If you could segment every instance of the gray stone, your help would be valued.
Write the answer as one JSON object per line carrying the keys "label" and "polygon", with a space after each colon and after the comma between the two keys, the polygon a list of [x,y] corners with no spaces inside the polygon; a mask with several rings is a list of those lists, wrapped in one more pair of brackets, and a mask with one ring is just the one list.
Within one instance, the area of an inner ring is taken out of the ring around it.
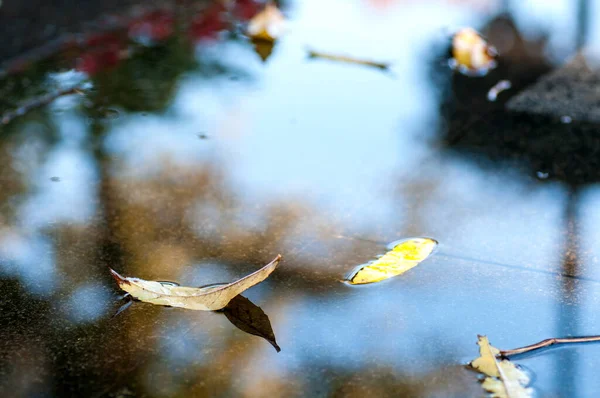
{"label": "gray stone", "polygon": [[512,111],[531,113],[559,117],[568,116],[574,121],[583,121],[595,123],[600,122],[600,66],[586,58],[581,54],[577,54],[566,65],[543,77],[531,87],[525,90],[508,101],[507,108]]}

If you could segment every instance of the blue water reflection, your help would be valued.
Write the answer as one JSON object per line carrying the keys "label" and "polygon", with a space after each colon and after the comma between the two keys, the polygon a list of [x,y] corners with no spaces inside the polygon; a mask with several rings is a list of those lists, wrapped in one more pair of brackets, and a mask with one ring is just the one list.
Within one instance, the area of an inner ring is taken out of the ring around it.
{"label": "blue water reflection", "polygon": [[[82,335],[97,345],[86,348],[102,358],[93,366],[115,368],[121,381],[110,389],[132,388],[150,396],[230,395],[279,396],[331,395],[352,378],[365,380],[367,392],[384,395],[407,385],[426,396],[435,394],[425,386],[435,373],[443,388],[457,388],[456,396],[469,396],[478,385],[441,377],[477,354],[476,334],[487,334],[495,345],[505,349],[529,344],[551,336],[598,333],[600,322],[596,313],[600,281],[595,244],[598,236],[597,185],[585,186],[574,201],[572,189],[562,182],[539,181],[519,166],[503,167],[444,148],[440,140],[446,125],[439,104],[451,72],[445,68],[434,82],[431,75],[436,51],[442,51],[449,30],[462,25],[482,26],[503,8],[499,1],[475,10],[453,2],[394,2],[383,13],[370,2],[309,1],[289,3],[290,29],[264,64],[246,41],[234,39],[199,44],[193,51],[197,65],[177,78],[174,92],[161,111],[119,109],[118,117],[100,117],[79,97],[62,98],[49,107],[49,124],[26,118],[17,135],[3,136],[1,157],[11,166],[0,169],[0,201],[0,270],[3,280],[18,280],[21,305],[31,305],[31,295],[62,305],[61,320],[43,318],[59,334],[67,321],[80,325]],[[139,303],[110,321],[117,294],[105,266],[146,279],[171,280],[190,286],[230,281],[262,266],[280,252],[285,260],[270,280],[246,293],[268,315],[282,350],[277,356],[266,342],[233,328],[221,314],[158,308]],[[590,369],[597,365],[598,346],[567,348],[521,359],[535,374],[535,387],[548,396],[593,396],[600,388]],[[436,255],[400,277],[373,286],[354,288],[337,282],[349,270],[383,252],[388,241],[419,235],[431,236],[441,243]],[[527,40],[549,31],[549,51],[554,62],[572,49],[574,9],[560,1],[548,16],[528,2],[509,6]],[[308,48],[394,63],[391,73],[306,57]],[[368,382],[387,371],[394,375],[383,391]],[[46,365],[58,384],[71,358],[64,363]],[[218,63],[228,66],[222,74],[205,66]],[[68,376],[93,379],[93,371]],[[98,79],[94,93],[103,91]]]}

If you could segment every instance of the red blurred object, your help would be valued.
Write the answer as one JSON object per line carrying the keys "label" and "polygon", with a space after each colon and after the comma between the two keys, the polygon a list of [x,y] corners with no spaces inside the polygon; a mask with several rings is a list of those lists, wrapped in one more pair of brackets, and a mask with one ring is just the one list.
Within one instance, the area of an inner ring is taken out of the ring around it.
{"label": "red blurred object", "polygon": [[240,20],[245,21],[249,20],[261,11],[265,7],[264,2],[257,1],[253,0],[236,0],[233,9],[233,13],[236,19]]}
{"label": "red blurred object", "polygon": [[103,70],[116,66],[119,62],[121,58],[121,53],[124,47],[123,41],[115,33],[104,33],[90,36],[85,41],[85,47],[76,62],[76,69],[91,75],[93,75]]}
{"label": "red blurred object", "polygon": [[217,39],[218,33],[228,28],[228,24],[225,19],[225,12],[226,10],[224,5],[220,3],[216,3],[204,10],[194,17],[191,23],[189,34],[193,40]]}
{"label": "red blurred object", "polygon": [[97,47],[120,46],[122,41],[116,34],[111,32],[112,33],[102,33],[92,34],[87,37],[84,42],[84,45],[86,48]]}
{"label": "red blurred object", "polygon": [[76,69],[92,76],[102,70],[108,69],[117,65],[120,60],[119,49],[106,49],[104,50],[87,52],[82,54],[77,61]]}
{"label": "red blurred object", "polygon": [[172,14],[167,11],[159,10],[148,14],[132,22],[129,26],[128,33],[130,37],[137,39],[144,38],[153,41],[158,41],[165,40],[173,34],[174,30],[174,19]]}

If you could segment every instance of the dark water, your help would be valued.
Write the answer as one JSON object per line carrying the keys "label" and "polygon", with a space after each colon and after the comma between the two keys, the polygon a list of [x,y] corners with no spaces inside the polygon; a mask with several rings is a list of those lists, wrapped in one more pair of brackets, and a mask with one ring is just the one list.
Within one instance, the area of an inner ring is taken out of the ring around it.
{"label": "dark water", "polygon": [[[15,119],[0,129],[0,390],[3,396],[49,397],[53,396],[176,397],[203,396],[287,397],[296,396],[482,396],[475,375],[461,366],[477,356],[477,334],[487,334],[494,345],[508,350],[550,337],[600,334],[599,191],[595,170],[572,174],[530,149],[495,141],[509,119],[502,102],[572,53],[578,40],[575,2],[549,8],[519,4],[509,8],[531,58],[514,57],[483,79],[454,78],[443,62],[447,32],[463,24],[483,28],[507,6],[497,2],[308,1],[283,3],[290,20],[289,32],[277,42],[269,59],[264,63],[247,40],[202,17],[216,11],[179,12],[143,45],[129,43],[117,34],[93,50],[66,51],[4,80],[0,89],[3,109],[84,79],[83,94],[66,95]],[[243,294],[267,314],[282,352],[260,338],[240,331],[220,313],[181,310],[136,303],[112,318],[123,302],[106,266],[122,274],[195,286],[231,281],[261,267],[281,252],[285,260],[268,280]],[[556,348],[515,359],[531,373],[538,396],[588,397],[599,395],[600,344]],[[435,255],[402,276],[375,285],[351,287],[339,282],[346,272],[384,252],[386,243],[412,236],[431,236],[441,243]],[[308,48],[393,63],[391,73],[360,66],[306,58]],[[486,89],[508,75],[515,83],[497,104],[486,103]],[[486,111],[500,119],[493,132],[477,126]],[[555,134],[577,127],[541,122]],[[75,57],[89,78],[71,70]],[[543,50],[537,40],[544,34],[550,35]],[[594,46],[595,26],[590,24],[589,42]]]}

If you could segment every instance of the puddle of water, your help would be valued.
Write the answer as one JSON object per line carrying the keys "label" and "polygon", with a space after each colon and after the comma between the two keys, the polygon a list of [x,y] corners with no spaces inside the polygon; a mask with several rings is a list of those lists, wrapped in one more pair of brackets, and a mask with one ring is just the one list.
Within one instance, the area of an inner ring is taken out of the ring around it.
{"label": "puddle of water", "polygon": [[[515,348],[554,336],[599,334],[598,208],[597,171],[584,168],[585,176],[519,144],[510,134],[503,103],[529,82],[514,70],[538,70],[539,65],[499,66],[481,78],[458,77],[436,59],[447,41],[444,33],[449,26],[484,26],[500,9],[476,11],[447,2],[428,4],[381,3],[314,0],[281,4],[293,27],[274,47],[266,63],[243,36],[225,33],[219,9],[190,14],[191,32],[169,28],[179,22],[160,15],[136,24],[136,44],[109,35],[80,55],[79,69],[89,74],[92,85],[81,95],[61,98],[60,113],[43,103],[0,129],[0,230],[0,353],[0,388],[24,396],[45,392],[51,395],[131,394],[157,397],[203,395],[286,396],[481,396],[475,375],[462,369],[465,359],[477,357],[476,334],[486,334],[499,349]],[[281,353],[262,340],[220,314],[166,308],[138,303],[112,318],[121,302],[106,266],[128,275],[195,286],[236,279],[267,263],[280,252],[284,263],[266,280],[243,294],[268,318]],[[594,375],[600,344],[559,348],[517,360],[535,375],[533,385],[542,396],[595,396],[600,386]],[[379,284],[351,290],[337,281],[347,270],[386,251],[380,243],[413,236],[432,236],[441,244],[425,265]],[[1,82],[0,108],[10,109],[54,87],[47,77],[69,58],[65,55]],[[558,55],[561,37],[575,32],[572,25],[514,4],[512,12],[528,44],[545,28]],[[359,65],[309,60],[307,47],[364,59],[393,62],[392,74]],[[450,89],[462,103],[447,120],[443,100]],[[488,89],[505,78],[513,87],[489,103]],[[553,122],[565,129],[579,125]],[[535,125],[550,129],[546,119]],[[235,3],[250,8],[251,0]]]}

